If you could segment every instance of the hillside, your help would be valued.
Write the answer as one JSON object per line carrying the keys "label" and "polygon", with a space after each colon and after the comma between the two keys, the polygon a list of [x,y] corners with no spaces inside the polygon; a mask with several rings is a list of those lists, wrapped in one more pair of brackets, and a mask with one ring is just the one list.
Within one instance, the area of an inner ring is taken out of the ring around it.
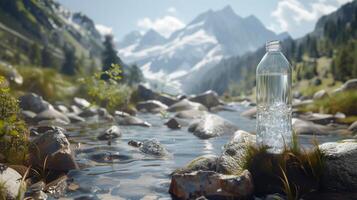
{"label": "hillside", "polygon": [[[301,38],[294,40],[290,38],[286,39],[282,42],[284,53],[294,66],[294,74],[295,86],[300,90],[306,90],[306,87],[314,85],[315,80],[318,79],[323,83],[325,82],[331,86],[338,83],[335,81],[345,81],[349,79],[357,77],[357,60],[356,56],[357,32],[357,0],[344,5],[336,11],[319,19],[315,27],[314,31]],[[250,94],[252,89],[255,85],[255,70],[257,65],[265,52],[265,48],[263,46],[254,52],[239,56],[225,59],[202,75],[204,78],[192,83],[192,88],[188,92],[199,92],[212,89],[221,94],[225,93],[229,93],[233,95]],[[310,95],[315,91],[310,91],[305,94]]]}
{"label": "hillside", "polygon": [[[85,15],[81,13],[72,13],[53,0],[3,0],[0,3],[0,34],[1,44],[0,60],[13,64],[26,65],[32,65],[56,68],[60,68],[65,59],[66,55],[74,54],[76,62],[81,66],[100,65],[101,54],[103,50],[102,37],[96,29],[93,21]],[[80,69],[84,71],[89,69]]]}

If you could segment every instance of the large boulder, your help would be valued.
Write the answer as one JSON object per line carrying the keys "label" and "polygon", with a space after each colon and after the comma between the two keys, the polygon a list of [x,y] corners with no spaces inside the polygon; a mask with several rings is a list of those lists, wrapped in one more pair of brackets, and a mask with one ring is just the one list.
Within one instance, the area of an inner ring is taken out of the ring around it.
{"label": "large boulder", "polygon": [[146,154],[148,154],[161,157],[166,156],[168,155],[168,151],[165,148],[160,142],[155,139],[151,139],[149,140],[144,140],[139,148],[140,151]]}
{"label": "large boulder", "polygon": [[198,137],[202,139],[207,139],[213,137],[219,136],[225,134],[233,134],[238,128],[237,126],[217,115],[212,114],[208,114],[198,121],[199,122],[192,123],[189,127],[188,131],[191,132]]}
{"label": "large boulder", "polygon": [[151,127],[151,124],[137,117],[131,116],[123,116],[115,115],[115,118],[118,124],[121,125],[128,125],[136,126]]}
{"label": "large boulder", "polygon": [[246,169],[241,175],[225,175],[217,173],[213,171],[197,171],[189,173],[177,173],[172,176],[169,192],[175,197],[179,199],[191,199],[202,198],[202,196],[209,199],[248,199],[252,196],[254,188],[251,175]]}
{"label": "large boulder", "polygon": [[1,167],[0,174],[0,184],[3,184],[3,188],[1,191],[5,198],[8,199],[12,200],[13,199],[17,199],[18,194],[21,187],[21,181],[22,177],[18,172],[13,169],[2,164],[0,164],[0,169]]}
{"label": "large boulder", "polygon": [[138,110],[144,112],[159,113],[157,112],[165,111],[168,107],[168,106],[156,100],[146,100],[148,101],[139,102],[136,107],[137,109]]}
{"label": "large boulder", "polygon": [[56,110],[51,106],[49,109],[44,110],[36,115],[34,118],[34,121],[37,122],[51,120],[60,120],[66,123],[70,123],[70,119],[64,114]]}
{"label": "large boulder", "polygon": [[339,92],[343,92],[353,90],[357,90],[357,79],[351,79],[349,80],[343,84],[340,88],[337,88],[334,92],[334,93]]}
{"label": "large boulder", "polygon": [[70,144],[67,139],[64,133],[64,129],[55,127],[51,127],[53,128],[44,129],[45,132],[40,135],[31,141],[29,150],[30,156],[30,165],[36,166],[43,167],[46,161],[45,169],[61,171],[66,171],[78,168],[76,163],[74,159],[70,148]]}
{"label": "large boulder", "polygon": [[345,191],[356,192],[357,190],[357,140],[350,139],[339,142],[333,142],[325,143],[319,146],[320,150],[323,152],[324,156],[325,165],[321,181],[323,188],[330,191]]}
{"label": "large boulder", "polygon": [[38,94],[31,93],[29,93],[25,95],[20,97],[19,100],[19,104],[21,109],[31,111],[35,113],[39,113],[45,110],[49,109],[49,108],[51,105],[40,96],[36,95]]}
{"label": "large boulder", "polygon": [[351,135],[351,131],[349,131],[346,126],[345,128],[343,125],[336,125],[338,124],[332,125],[324,125],[316,124],[312,122],[299,119],[293,117],[292,122],[293,128],[295,132],[299,135],[327,135],[331,134],[340,135]]}
{"label": "large boulder", "polygon": [[327,92],[325,90],[321,90],[317,92],[313,95],[313,99],[315,100],[319,100],[325,98],[329,96]]}
{"label": "large boulder", "polygon": [[137,94],[138,92],[138,97],[139,99],[144,101],[149,100],[157,100],[165,104],[166,105],[170,106],[178,101],[174,98],[168,95],[164,94],[162,94],[155,92],[147,87],[143,85],[140,85],[139,84]]}
{"label": "large boulder", "polygon": [[255,144],[256,140],[256,136],[244,131],[240,130],[236,131],[234,135],[230,141],[224,146],[224,149],[222,155],[218,158],[217,165],[217,172],[218,172],[225,174],[240,174],[243,170],[241,166],[242,160],[245,156],[248,145],[252,145]]}
{"label": "large boulder", "polygon": [[172,112],[177,112],[187,110],[194,110],[207,111],[207,108],[201,104],[199,103],[193,102],[186,99],[184,99],[170,106],[167,110],[167,111]]}
{"label": "large boulder", "polygon": [[200,94],[192,97],[188,99],[190,100],[190,101],[199,103],[205,106],[210,109],[211,107],[215,107],[221,104],[219,97],[217,93],[211,90],[210,90]]}
{"label": "large boulder", "polygon": [[97,138],[100,140],[109,140],[117,138],[121,136],[122,134],[120,128],[117,126],[111,126],[111,127],[103,132],[99,135],[98,136]]}

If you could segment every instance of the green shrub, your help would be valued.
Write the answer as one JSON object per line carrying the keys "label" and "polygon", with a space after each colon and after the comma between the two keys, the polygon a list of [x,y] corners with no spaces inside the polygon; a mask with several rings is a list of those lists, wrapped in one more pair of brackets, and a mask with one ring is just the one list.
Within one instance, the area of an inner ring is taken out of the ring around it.
{"label": "green shrub", "polygon": [[92,76],[86,77],[79,80],[81,86],[80,90],[82,94],[94,104],[99,106],[104,107],[110,111],[114,111],[116,109],[126,107],[129,105],[132,91],[127,85],[118,83],[118,81],[122,79],[121,74],[121,70],[119,65],[113,64],[109,70],[103,72],[97,73]]}
{"label": "green shrub", "polygon": [[301,110],[305,112],[309,111],[334,114],[338,112],[342,112],[348,116],[357,115],[357,92],[355,91],[347,91],[345,92],[341,92],[331,95],[330,96],[330,97],[319,100],[314,101],[314,103],[301,108]]}
{"label": "green shrub", "polygon": [[[28,133],[26,125],[23,120],[18,117],[18,113],[19,109],[17,100],[9,94],[9,88],[0,88],[0,110],[1,114],[0,119],[0,153],[4,155],[6,162],[13,164],[23,164],[27,158],[28,137]],[[5,79],[0,76],[0,86]]]}

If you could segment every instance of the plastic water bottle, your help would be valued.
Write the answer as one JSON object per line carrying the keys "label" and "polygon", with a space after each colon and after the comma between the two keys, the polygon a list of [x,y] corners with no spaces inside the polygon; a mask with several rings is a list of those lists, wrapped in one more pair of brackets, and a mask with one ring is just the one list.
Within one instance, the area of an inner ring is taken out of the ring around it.
{"label": "plastic water bottle", "polygon": [[288,146],[291,144],[292,136],[292,132],[291,117],[292,113],[291,98],[292,68],[288,61],[281,51],[281,46],[279,41],[271,41],[266,44],[266,53],[258,65],[256,72],[256,89],[257,111],[257,144],[262,145],[269,146],[268,151],[272,153],[279,153],[284,149],[284,145]]}

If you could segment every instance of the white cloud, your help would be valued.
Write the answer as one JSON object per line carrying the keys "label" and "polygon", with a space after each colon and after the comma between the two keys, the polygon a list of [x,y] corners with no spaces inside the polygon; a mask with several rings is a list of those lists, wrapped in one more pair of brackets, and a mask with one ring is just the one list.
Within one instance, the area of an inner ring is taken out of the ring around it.
{"label": "white cloud", "polygon": [[182,21],[175,17],[171,16],[164,16],[164,17],[153,20],[152,20],[149,18],[145,18],[138,20],[137,25],[140,28],[145,30],[152,29],[156,31],[166,37],[169,37],[171,33],[172,33],[177,30],[183,28],[185,25]]}
{"label": "white cloud", "polygon": [[175,7],[169,7],[167,10],[168,13],[175,14],[177,13],[177,11]]}
{"label": "white cloud", "polygon": [[269,28],[277,32],[288,31],[292,31],[304,23],[310,23],[314,24],[317,20],[321,16],[332,12],[336,10],[340,5],[347,2],[352,0],[313,0],[306,4],[304,4],[297,0],[280,0],[277,5],[276,9],[271,13],[272,17],[275,18],[276,22],[269,25]]}
{"label": "white cloud", "polygon": [[101,35],[103,35],[112,34],[113,32],[112,28],[101,24],[96,24],[95,27]]}

